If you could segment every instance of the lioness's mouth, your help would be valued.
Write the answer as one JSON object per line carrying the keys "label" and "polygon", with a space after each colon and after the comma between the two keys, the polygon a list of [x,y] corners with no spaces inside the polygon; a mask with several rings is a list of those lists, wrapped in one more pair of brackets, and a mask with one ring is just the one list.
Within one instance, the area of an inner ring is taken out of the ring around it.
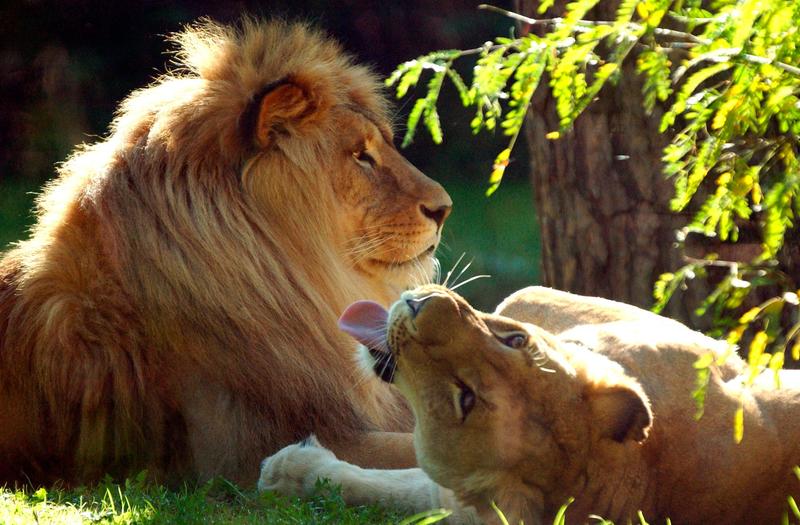
{"label": "lioness's mouth", "polygon": [[358,301],[347,308],[340,318],[338,324],[341,329],[353,337],[367,349],[372,361],[372,369],[379,378],[389,383],[393,382],[396,366],[396,362],[388,345],[386,334],[387,330],[388,312],[379,304],[372,301]]}
{"label": "lioness's mouth", "polygon": [[373,370],[380,379],[388,383],[392,383],[393,382],[397,364],[391,351],[384,351],[368,347],[368,351],[371,357],[374,359]]}

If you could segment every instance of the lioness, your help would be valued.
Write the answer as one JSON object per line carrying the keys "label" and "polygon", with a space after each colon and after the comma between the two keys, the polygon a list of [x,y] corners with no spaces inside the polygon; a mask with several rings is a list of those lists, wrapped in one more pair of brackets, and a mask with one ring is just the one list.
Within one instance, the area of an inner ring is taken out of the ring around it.
{"label": "lioness", "polygon": [[394,147],[388,107],[377,75],[357,64],[327,35],[303,24],[245,19],[235,28],[203,21],[173,37],[178,46],[175,70],[132,94],[121,104],[107,138],[78,149],[39,198],[37,218],[30,237],[0,258],[0,482],[92,482],[107,473],[122,477],[145,469],[161,479],[178,481],[222,475],[241,482],[255,481],[259,459],[313,432],[342,457],[367,467],[414,466],[411,413],[392,389],[355,367],[353,341],[337,329],[336,320],[347,304],[365,296],[388,305],[402,290],[432,277],[435,250],[452,203],[445,189],[412,166]]}
{"label": "lioness", "polygon": [[[388,314],[376,303],[361,302],[352,305],[342,317],[342,327],[365,345],[362,358],[381,378],[396,385],[410,403],[416,417],[415,446],[421,470],[367,471],[342,462],[320,446],[291,446],[264,462],[260,487],[300,493],[320,475],[342,484],[344,496],[353,502],[393,502],[414,511],[452,503],[452,490],[459,503],[454,521],[500,522],[490,505],[493,501],[511,523],[548,524],[567,499],[574,498],[566,513],[567,523],[584,523],[593,513],[624,524],[640,511],[652,523],[670,517],[673,523],[776,523],[787,507],[787,496],[800,497],[800,483],[791,469],[800,462],[800,389],[759,386],[746,390],[738,377],[725,381],[721,369],[712,366],[702,419],[694,421],[695,362],[702,354],[721,350],[715,342],[672,322],[632,308],[610,313],[609,322],[578,325],[556,334],[501,314],[511,311],[524,318],[524,304],[538,304],[537,289],[528,290],[503,303],[497,315],[477,312],[460,296],[442,287],[430,285],[403,294]],[[744,408],[744,439],[738,446],[732,438],[733,415],[740,403]],[[568,302],[578,296],[559,296]],[[598,320],[595,314],[583,319]]]}

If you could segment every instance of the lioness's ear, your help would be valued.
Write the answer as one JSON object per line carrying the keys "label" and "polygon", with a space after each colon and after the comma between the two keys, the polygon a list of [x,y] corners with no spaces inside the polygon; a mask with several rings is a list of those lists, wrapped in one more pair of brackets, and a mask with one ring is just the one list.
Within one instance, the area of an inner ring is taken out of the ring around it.
{"label": "lioness's ear", "polygon": [[629,439],[642,442],[647,436],[652,422],[652,415],[648,400],[638,385],[619,385],[593,385],[587,394],[591,409],[593,427],[601,437],[609,438],[619,442],[623,442]]}
{"label": "lioness's ear", "polygon": [[257,145],[263,148],[268,147],[274,139],[274,135],[302,125],[313,118],[321,109],[321,97],[309,83],[293,77],[289,77],[267,88],[260,101],[256,101],[257,105],[257,115],[254,128],[254,139]]}

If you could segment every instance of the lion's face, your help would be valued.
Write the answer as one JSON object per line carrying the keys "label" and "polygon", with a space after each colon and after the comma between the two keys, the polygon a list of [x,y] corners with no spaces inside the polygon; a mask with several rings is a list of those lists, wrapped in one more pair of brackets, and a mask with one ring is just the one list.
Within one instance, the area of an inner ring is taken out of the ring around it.
{"label": "lion's face", "polygon": [[[366,95],[353,88],[341,99],[303,78],[295,76],[268,90],[259,103],[255,129],[257,149],[256,159],[246,170],[246,185],[258,204],[268,213],[281,209],[286,231],[313,231],[337,245],[338,255],[348,267],[352,268],[387,292],[380,300],[386,300],[411,286],[429,281],[435,268],[433,254],[439,242],[442,225],[450,212],[452,201],[445,190],[410,164],[394,147],[392,133],[385,116],[375,108],[376,102],[368,103]],[[275,166],[280,166],[281,177],[275,178]],[[307,236],[301,240],[306,247],[309,243]]]}
{"label": "lion's face", "polygon": [[452,203],[445,190],[414,167],[394,147],[392,134],[388,124],[349,109],[341,109],[336,116],[341,125],[339,162],[342,168],[334,175],[333,190],[342,206],[341,227],[345,235],[345,255],[354,267],[368,274],[394,280],[398,275],[415,277],[417,282],[433,272],[433,254],[440,240],[442,224],[449,214]]}
{"label": "lion's face", "polygon": [[[368,364],[385,380],[392,381],[408,400],[416,417],[415,444],[420,464],[433,479],[476,506],[498,500],[499,494],[515,494],[511,515],[541,516],[551,501],[560,504],[572,494],[565,493],[586,468],[591,449],[644,439],[651,417],[640,389],[625,376],[618,365],[585,349],[571,347],[540,328],[508,318],[476,311],[459,295],[435,284],[404,292],[388,313],[385,344],[379,341],[365,352],[371,356]],[[359,322],[357,308],[354,314],[345,314],[342,320]],[[360,329],[351,322],[348,332],[358,334]],[[381,315],[372,310],[372,318],[381,319]]]}

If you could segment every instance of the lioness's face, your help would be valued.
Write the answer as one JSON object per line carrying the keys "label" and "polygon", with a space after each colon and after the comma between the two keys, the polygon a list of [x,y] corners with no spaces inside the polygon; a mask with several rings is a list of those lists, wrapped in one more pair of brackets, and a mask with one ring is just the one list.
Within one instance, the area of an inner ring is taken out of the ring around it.
{"label": "lioness's face", "polygon": [[362,362],[384,380],[395,384],[408,400],[416,418],[414,437],[419,464],[435,482],[453,490],[465,503],[476,506],[485,518],[494,516],[488,504],[495,500],[513,523],[520,519],[535,523],[556,512],[568,497],[579,495],[592,456],[619,458],[634,452],[647,437],[652,420],[649,402],[640,386],[619,364],[577,342],[563,340],[533,325],[473,310],[463,298],[439,285],[427,285],[404,293],[388,312],[373,301],[359,301],[346,308],[338,325],[362,344]]}
{"label": "lioness's face", "polygon": [[434,480],[456,490],[474,488],[476,478],[484,477],[490,483],[498,483],[498,478],[523,472],[534,499],[541,499],[539,491],[552,485],[566,459],[549,425],[554,407],[543,398],[574,400],[579,396],[568,381],[554,382],[552,375],[563,375],[566,371],[560,362],[551,362],[547,356],[548,335],[531,326],[503,317],[475,311],[464,299],[440,286],[426,286],[403,294],[390,310],[387,327],[387,343],[394,362],[394,374],[389,377],[409,401],[416,417],[415,444],[420,463]]}
{"label": "lioness's face", "polygon": [[340,131],[342,170],[335,174],[334,189],[344,209],[343,228],[346,233],[346,255],[356,268],[370,275],[387,278],[402,289],[408,288],[412,280],[425,282],[432,275],[434,262],[433,255],[440,239],[442,226],[450,211],[452,203],[448,194],[440,185],[427,177],[407,161],[394,147],[392,134],[388,125],[351,109],[336,109],[336,120],[342,123]]}

